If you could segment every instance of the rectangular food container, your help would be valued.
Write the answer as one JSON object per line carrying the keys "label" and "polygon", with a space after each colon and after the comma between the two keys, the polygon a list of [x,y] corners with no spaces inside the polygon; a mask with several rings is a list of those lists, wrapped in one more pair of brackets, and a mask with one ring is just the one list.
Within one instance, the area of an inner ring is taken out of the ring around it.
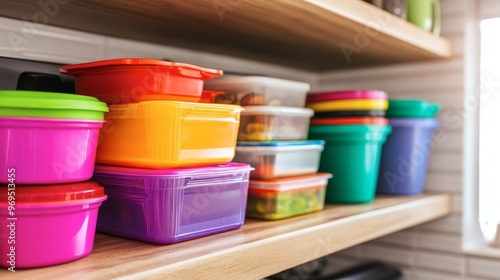
{"label": "rectangular food container", "polygon": [[215,98],[215,103],[238,104],[243,106],[258,105],[287,106],[294,107],[304,107],[307,93],[310,89],[310,85],[306,83],[281,79],[268,77],[256,76],[244,76],[228,75],[212,80],[206,82],[204,88],[210,90],[222,91],[226,93]]}
{"label": "rectangular food container", "polygon": [[159,168],[186,167],[224,163],[229,162],[234,158],[241,107],[236,105],[191,103],[187,102],[165,101],[144,101],[136,103],[109,105],[110,111],[105,117],[107,124],[107,129],[103,129],[101,140],[98,146],[96,163],[103,164],[144,168]]}
{"label": "rectangular food container", "polygon": [[328,180],[332,175],[328,173],[317,173],[319,174],[270,180],[251,180],[249,185],[247,207],[246,213],[247,217],[271,220],[276,220],[290,217],[311,212],[322,210],[324,206],[325,195],[325,191]]}
{"label": "rectangular food container", "polygon": [[98,224],[98,231],[157,244],[170,244],[238,228],[243,224],[244,220],[247,195],[249,174],[252,169],[248,164],[234,163],[229,163],[224,165],[196,168],[174,169],[162,170],[140,169],[106,166],[97,166],[93,179],[103,185],[108,196],[108,200],[103,205],[99,215]]}
{"label": "rectangular food container", "polygon": [[[100,130],[104,123],[104,114],[108,109],[105,103],[99,102],[96,98],[72,94],[24,91],[0,91],[0,170],[16,168],[16,184],[52,184],[84,181],[91,178],[95,162],[98,138]],[[7,172],[0,172],[0,183],[8,183]]]}
{"label": "rectangular food container", "polygon": [[[9,189],[9,185],[0,185],[0,208],[6,210],[0,211],[0,218],[7,223],[0,228],[0,266],[4,267],[27,268],[36,268],[66,263],[83,257],[89,254],[93,248],[99,206],[106,198],[103,187],[94,182],[87,181],[79,183],[36,186],[24,185]],[[8,196],[15,197],[15,209],[11,210],[17,219],[9,220],[12,216],[9,210]],[[11,250],[11,246],[15,246],[15,250]]]}
{"label": "rectangular food container", "polygon": [[318,140],[311,140],[309,141],[292,141],[270,142],[238,142],[236,149],[236,155],[233,161],[240,162],[244,162],[249,164],[256,169],[250,174],[252,179],[270,179],[311,174],[317,173],[319,167],[320,157],[324,145],[324,141]]}
{"label": "rectangular food container", "polygon": [[273,106],[246,106],[245,109],[241,114],[241,123],[239,128],[238,137],[238,141],[262,141],[285,140],[303,140],[307,139],[310,120],[314,113],[312,109],[304,108]]}
{"label": "rectangular food container", "polygon": [[126,103],[150,100],[168,100],[198,102],[201,96],[203,88],[203,81],[223,75],[221,70],[210,69],[188,64],[141,58],[124,58],[99,61],[63,66],[59,71],[74,77],[76,92],[80,94],[91,95],[108,104]]}

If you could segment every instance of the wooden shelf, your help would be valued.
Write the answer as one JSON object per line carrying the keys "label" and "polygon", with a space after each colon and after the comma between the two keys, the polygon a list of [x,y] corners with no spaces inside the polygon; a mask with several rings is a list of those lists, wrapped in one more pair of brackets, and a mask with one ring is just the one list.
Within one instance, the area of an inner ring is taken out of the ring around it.
{"label": "wooden shelf", "polygon": [[[157,0],[143,1],[109,0],[73,0],[58,7],[57,11],[48,15],[48,24],[95,33],[133,39],[234,56],[310,70],[330,70],[450,58],[452,54],[450,43],[444,39],[433,35],[399,18],[360,0],[339,1],[329,0],[202,0],[192,1]],[[0,16],[33,21],[33,16],[42,11],[37,1],[21,0],[0,0]],[[354,53],[346,59],[341,47]],[[35,22],[43,20],[43,17],[34,17]]]}
{"label": "wooden shelf", "polygon": [[62,279],[66,280],[101,279],[114,279],[120,277],[128,279],[259,279],[297,265],[370,240],[447,215],[451,210],[451,196],[446,194],[426,194],[422,195],[393,197],[378,196],[373,203],[358,205],[328,205],[324,211],[279,221],[269,221],[247,220],[241,229],[171,245],[153,245],[101,234],[96,235],[94,250],[89,256],[76,261],[58,266],[20,271],[13,274],[4,270],[0,270],[0,278],[7,276],[14,277],[9,279]]}

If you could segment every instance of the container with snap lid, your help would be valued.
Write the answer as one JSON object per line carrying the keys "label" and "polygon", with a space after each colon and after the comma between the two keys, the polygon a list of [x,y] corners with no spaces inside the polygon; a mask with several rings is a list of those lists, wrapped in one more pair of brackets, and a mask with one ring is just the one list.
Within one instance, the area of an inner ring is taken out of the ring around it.
{"label": "container with snap lid", "polygon": [[[6,170],[12,168],[16,168],[16,184],[49,184],[75,182],[88,180],[92,175],[95,162],[99,132],[104,123],[104,113],[109,110],[105,103],[99,102],[96,98],[80,95],[59,93],[24,91],[0,91],[0,155],[0,170]],[[0,172],[0,183],[7,183],[7,176],[6,172]]]}

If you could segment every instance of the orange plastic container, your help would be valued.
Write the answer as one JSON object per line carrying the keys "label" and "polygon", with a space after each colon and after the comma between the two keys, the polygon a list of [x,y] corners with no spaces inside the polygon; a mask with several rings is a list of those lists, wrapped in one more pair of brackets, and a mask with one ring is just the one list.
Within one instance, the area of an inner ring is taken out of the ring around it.
{"label": "orange plastic container", "polygon": [[100,61],[64,66],[59,70],[63,73],[74,76],[76,93],[93,96],[108,104],[127,103],[149,100],[169,100],[195,102],[199,102],[202,92],[204,80],[208,80],[222,75],[222,70],[210,69],[188,64],[141,58],[126,58]]}
{"label": "orange plastic container", "polygon": [[136,103],[109,105],[109,112],[104,116],[107,122],[101,131],[101,140],[98,145],[96,163],[103,164],[143,168],[155,168],[159,169],[175,167],[183,167],[225,163],[230,162],[234,157],[241,109],[239,105],[210,104],[170,101],[144,101]]}

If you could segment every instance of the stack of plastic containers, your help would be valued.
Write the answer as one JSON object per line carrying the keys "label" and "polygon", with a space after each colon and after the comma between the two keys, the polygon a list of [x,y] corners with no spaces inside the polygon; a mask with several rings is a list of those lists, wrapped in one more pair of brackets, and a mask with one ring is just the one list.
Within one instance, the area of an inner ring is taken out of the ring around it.
{"label": "stack of plastic containers", "polygon": [[388,138],[382,150],[381,164],[377,188],[377,193],[402,195],[409,194],[417,194],[423,192],[426,175],[428,161],[432,144],[432,133],[438,126],[438,121],[434,118],[436,114],[440,109],[439,105],[431,103],[425,100],[402,100],[389,100],[389,108],[387,112],[389,123],[392,126],[393,132]]}
{"label": "stack of plastic containers", "polygon": [[199,103],[204,81],[222,75],[222,71],[187,64],[147,59],[116,59],[66,66],[61,68],[62,72],[74,76],[77,93],[92,95],[110,104],[105,119],[107,123],[102,132],[97,151],[97,164],[93,179],[104,186],[109,199],[102,206],[97,225],[99,231],[158,244],[169,244],[241,227],[244,221],[249,174],[252,169],[248,164],[230,163],[234,156],[240,117],[241,107],[237,105]]}
{"label": "stack of plastic containers", "polygon": [[326,203],[364,203],[372,201],[375,195],[380,160],[381,148],[391,130],[384,117],[387,106],[387,95],[384,91],[345,91],[312,93],[307,96],[307,107],[312,108],[317,112],[311,123],[309,134],[309,139],[320,139],[326,142],[319,169],[322,172],[334,173],[334,178],[329,181],[326,193]]}
{"label": "stack of plastic containers", "polygon": [[310,87],[307,83],[298,82],[266,77],[254,76],[227,76],[207,82],[205,86],[207,96],[212,93],[215,102],[235,104],[240,104],[244,106],[238,138],[235,161],[248,163],[256,169],[251,174],[246,215],[249,217],[276,220],[323,209],[326,184],[331,175],[317,173],[321,153],[324,145],[324,141],[306,141],[310,119],[313,114],[313,110],[304,108],[306,94]]}
{"label": "stack of plastic containers", "polygon": [[92,251],[98,210],[101,204],[106,198],[103,187],[93,182],[85,181],[91,178],[94,168],[97,143],[100,129],[103,125],[104,112],[108,111],[107,105],[92,97],[69,94],[27,91],[0,91],[0,161],[0,208],[5,209],[0,212],[0,218],[8,223],[0,228],[0,266],[19,268],[33,268],[59,264],[78,259],[87,255]]}

